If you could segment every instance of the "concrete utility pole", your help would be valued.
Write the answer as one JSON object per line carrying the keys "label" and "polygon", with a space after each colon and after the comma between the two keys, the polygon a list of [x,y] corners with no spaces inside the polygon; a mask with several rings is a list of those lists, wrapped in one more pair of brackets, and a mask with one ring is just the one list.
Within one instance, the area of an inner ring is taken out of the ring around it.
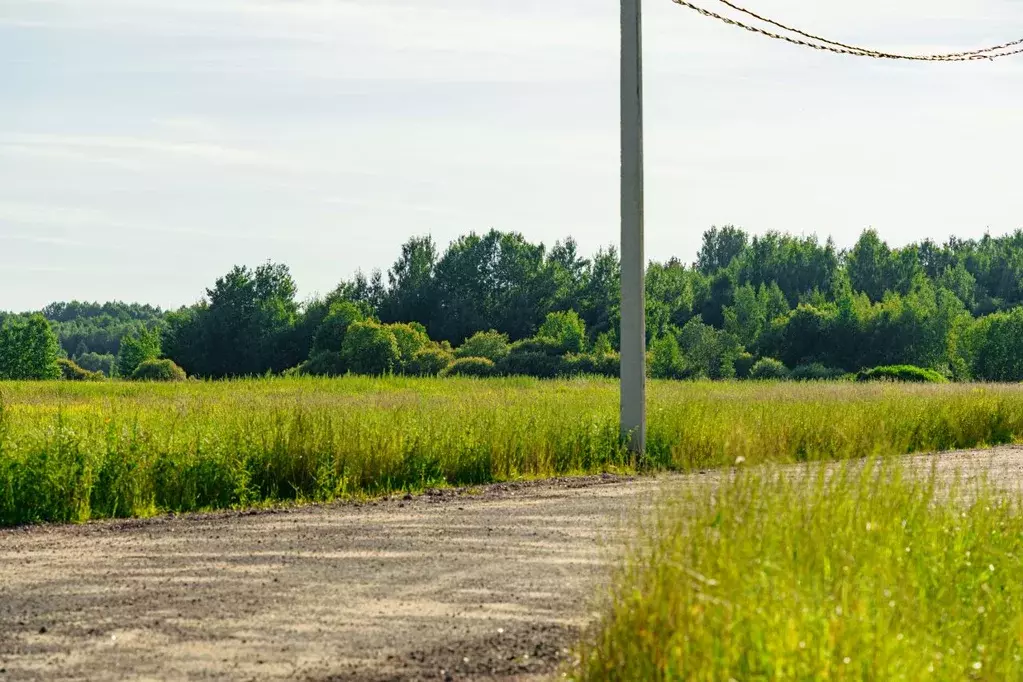
{"label": "concrete utility pole", "polygon": [[621,294],[621,430],[629,439],[630,449],[640,455],[646,450],[646,370],[644,216],[642,55],[641,0],[621,0]]}

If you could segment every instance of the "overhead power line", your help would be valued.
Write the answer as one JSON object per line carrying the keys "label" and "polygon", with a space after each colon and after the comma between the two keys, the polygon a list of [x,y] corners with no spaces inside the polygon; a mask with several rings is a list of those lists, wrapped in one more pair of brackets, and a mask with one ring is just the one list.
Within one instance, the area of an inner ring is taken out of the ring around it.
{"label": "overhead power line", "polygon": [[944,54],[917,55],[886,52],[847,44],[831,40],[793,28],[785,24],[763,16],[725,0],[719,0],[722,4],[762,22],[802,37],[803,39],[781,34],[727,17],[694,4],[688,0],[671,0],[675,3],[690,9],[702,15],[762,36],[817,50],[852,56],[892,60],[938,62],[957,62],[991,60],[1023,54],[1023,39],[972,51]]}

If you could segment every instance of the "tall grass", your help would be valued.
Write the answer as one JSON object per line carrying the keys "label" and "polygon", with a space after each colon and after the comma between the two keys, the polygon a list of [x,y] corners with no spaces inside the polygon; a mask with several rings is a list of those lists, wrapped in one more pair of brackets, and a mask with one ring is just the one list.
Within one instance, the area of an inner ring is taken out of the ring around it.
{"label": "tall grass", "polygon": [[713,490],[705,485],[662,505],[652,521],[647,522],[618,567],[604,617],[582,644],[580,662],[573,676],[581,680],[689,680],[699,682],[738,680],[1023,680],[1023,513],[1019,500],[1000,497],[984,482],[973,489],[953,485],[950,493],[933,475],[908,478],[893,464],[879,466],[845,467],[828,478],[823,471],[795,478],[766,473],[745,473]]}
{"label": "tall grass", "polygon": [[[635,464],[621,446],[618,431],[618,382],[584,378],[567,381],[373,378],[269,379],[170,385],[127,383],[0,383],[0,524],[148,515],[160,511],[184,511],[294,500],[326,501],[358,494],[376,494],[442,484],[472,484],[515,478],[633,468]],[[649,455],[641,466],[685,470],[728,464],[743,456],[749,463],[821,460],[1004,443],[1023,436],[1023,391],[1014,386],[912,386],[833,384],[729,384],[653,382],[650,393]]]}

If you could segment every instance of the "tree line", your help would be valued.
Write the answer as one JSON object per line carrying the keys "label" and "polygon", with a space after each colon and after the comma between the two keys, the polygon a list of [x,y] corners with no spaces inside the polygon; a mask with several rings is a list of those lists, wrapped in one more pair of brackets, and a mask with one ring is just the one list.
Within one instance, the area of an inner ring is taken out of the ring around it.
{"label": "tree line", "polygon": [[[441,251],[430,236],[409,239],[387,272],[358,273],[327,294],[301,303],[288,266],[269,262],[254,268],[237,266],[214,283],[197,304],[166,312],[144,304],[55,303],[36,315],[0,315],[0,377],[21,378],[32,372],[9,368],[36,366],[21,357],[41,352],[63,356],[87,372],[131,377],[143,363],[165,358],[193,376],[213,378],[286,373],[495,373],[555,376],[576,373],[617,373],[620,262],[614,246],[584,258],[571,238],[547,248],[516,233],[493,230],[463,236]],[[650,262],[647,273],[647,327],[651,375],[669,378],[720,378],[793,375],[808,378],[826,378],[880,366],[913,365],[954,380],[1023,381],[1023,231],[973,240],[926,241],[891,249],[874,230],[866,230],[851,249],[839,250],[831,240],[777,233],[752,236],[736,226],[708,229],[694,264],[674,259]],[[46,327],[57,341],[27,341]]]}

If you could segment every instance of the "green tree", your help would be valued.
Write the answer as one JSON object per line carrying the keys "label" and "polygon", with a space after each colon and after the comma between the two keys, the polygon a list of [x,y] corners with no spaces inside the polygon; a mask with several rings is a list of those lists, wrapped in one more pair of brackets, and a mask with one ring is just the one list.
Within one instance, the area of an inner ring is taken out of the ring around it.
{"label": "green tree", "polygon": [[390,331],[395,338],[399,352],[399,358],[396,370],[404,373],[413,373],[413,363],[416,356],[430,345],[430,340],[425,329],[421,324],[415,322],[411,323],[386,325],[386,329]]}
{"label": "green tree", "polygon": [[704,233],[703,240],[697,259],[697,269],[708,276],[726,268],[745,251],[749,242],[748,234],[732,225],[728,225],[720,228],[714,227]]}
{"label": "green tree", "polygon": [[435,316],[436,294],[435,290],[434,273],[438,258],[438,252],[431,236],[412,238],[401,247],[401,254],[388,273],[389,286],[387,292],[383,295],[380,314],[382,319],[389,322],[417,322],[423,325],[429,325]]}
{"label": "green tree", "polygon": [[653,340],[648,355],[649,372],[651,377],[659,379],[681,379],[685,377],[686,369],[679,343],[675,335],[669,331]]}
{"label": "green tree", "polygon": [[348,329],[355,323],[366,320],[364,309],[350,301],[339,301],[331,305],[327,315],[315,333],[311,352],[340,352]]}
{"label": "green tree", "polygon": [[537,333],[537,338],[550,340],[556,344],[561,353],[581,353],[585,349],[586,337],[585,323],[574,310],[549,313]]}
{"label": "green tree", "polygon": [[13,380],[47,380],[60,378],[61,371],[57,361],[60,355],[60,347],[56,336],[46,318],[39,313],[28,316],[13,316],[6,318],[0,326],[0,379]]}
{"label": "green tree", "polygon": [[159,330],[142,327],[132,334],[122,339],[117,365],[119,377],[131,378],[138,367],[144,362],[158,359],[161,354],[161,336]]}
{"label": "green tree", "polygon": [[390,329],[378,323],[370,321],[354,322],[345,335],[341,353],[345,366],[352,372],[357,374],[372,375],[390,374],[398,369],[401,358],[398,342]]}
{"label": "green tree", "polygon": [[736,289],[733,298],[733,304],[724,309],[724,329],[734,335],[743,345],[750,347],[754,345],[762,333],[768,322],[768,315],[765,302],[758,295],[756,291],[750,284],[740,286]]}

